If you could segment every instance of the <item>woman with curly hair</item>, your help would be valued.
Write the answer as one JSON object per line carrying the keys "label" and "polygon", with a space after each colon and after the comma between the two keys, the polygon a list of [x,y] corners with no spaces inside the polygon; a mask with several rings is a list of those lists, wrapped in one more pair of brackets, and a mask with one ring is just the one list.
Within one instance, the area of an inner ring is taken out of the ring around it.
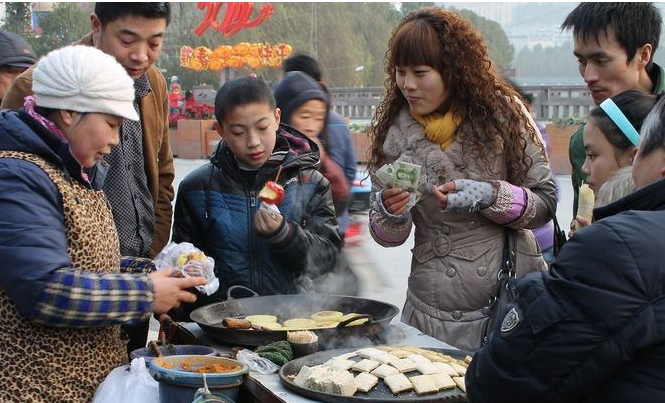
{"label": "woman with curly hair", "polygon": [[546,223],[555,207],[555,190],[543,142],[533,121],[514,90],[493,70],[480,34],[465,20],[454,13],[435,7],[425,7],[406,15],[390,37],[386,60],[388,77],[385,83],[386,96],[378,108],[371,127],[372,139],[370,169],[375,185],[379,182],[375,172],[384,165],[400,161],[423,166],[417,189],[422,196],[412,208],[408,208],[412,194],[398,187],[377,189],[370,215],[370,231],[375,240],[384,247],[395,247],[404,243],[415,225],[415,244],[407,293],[401,319],[427,334],[460,348],[472,350],[480,347],[496,293],[505,237],[509,239],[517,277],[546,267],[533,235],[528,229],[539,227]]}

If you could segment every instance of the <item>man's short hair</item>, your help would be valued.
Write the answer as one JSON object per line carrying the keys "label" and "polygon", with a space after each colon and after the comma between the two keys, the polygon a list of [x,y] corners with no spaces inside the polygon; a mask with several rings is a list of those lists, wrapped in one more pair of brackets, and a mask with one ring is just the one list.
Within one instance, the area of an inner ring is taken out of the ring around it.
{"label": "man's short hair", "polygon": [[218,123],[221,125],[229,113],[238,107],[254,103],[265,103],[272,109],[276,109],[276,102],[272,92],[268,85],[261,78],[247,77],[243,77],[232,80],[226,82],[217,93],[215,100],[215,116]]}
{"label": "man's short hair", "polygon": [[118,19],[129,16],[137,16],[152,19],[166,19],[167,27],[170,22],[171,10],[170,3],[166,2],[96,2],[94,11],[103,26]]}
{"label": "man's short hair", "polygon": [[301,53],[289,57],[283,61],[282,69],[285,74],[292,71],[301,71],[317,81],[322,81],[322,73],[321,68],[316,59],[306,54]]}
{"label": "man's short hair", "polygon": [[628,62],[632,61],[638,48],[648,43],[652,45],[652,58],[649,62],[649,68],[658,45],[661,31],[662,19],[659,9],[652,3],[644,3],[582,2],[566,18],[560,29],[573,29],[573,34],[585,41],[592,37],[598,40],[599,34],[607,35],[607,27],[612,27],[618,42],[626,50]]}

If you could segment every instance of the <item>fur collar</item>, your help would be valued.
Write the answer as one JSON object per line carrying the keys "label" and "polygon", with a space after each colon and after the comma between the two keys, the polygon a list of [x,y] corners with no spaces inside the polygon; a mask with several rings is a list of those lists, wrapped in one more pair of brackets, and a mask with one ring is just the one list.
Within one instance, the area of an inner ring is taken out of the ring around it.
{"label": "fur collar", "polygon": [[434,143],[427,138],[422,127],[410,114],[407,108],[404,108],[395,119],[388,132],[382,148],[388,162],[401,161],[422,165],[422,170],[418,190],[424,194],[430,194],[433,186],[438,185],[457,179],[465,177],[456,167],[456,163],[451,159],[452,155],[461,153],[460,147],[457,136],[461,130],[459,129],[453,144],[447,148],[446,152],[442,151],[439,145]]}

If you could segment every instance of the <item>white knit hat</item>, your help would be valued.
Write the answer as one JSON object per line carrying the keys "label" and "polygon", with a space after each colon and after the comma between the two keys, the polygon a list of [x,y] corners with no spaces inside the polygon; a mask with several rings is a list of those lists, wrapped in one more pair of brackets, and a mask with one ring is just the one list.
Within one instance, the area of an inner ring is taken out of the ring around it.
{"label": "white knit hat", "polygon": [[33,73],[33,90],[36,104],[41,107],[82,112],[104,113],[117,116],[136,121],[139,117],[134,108],[133,102],[135,98],[134,82],[120,64],[111,56],[93,47],[92,46],[68,46],[51,52],[39,61]]}

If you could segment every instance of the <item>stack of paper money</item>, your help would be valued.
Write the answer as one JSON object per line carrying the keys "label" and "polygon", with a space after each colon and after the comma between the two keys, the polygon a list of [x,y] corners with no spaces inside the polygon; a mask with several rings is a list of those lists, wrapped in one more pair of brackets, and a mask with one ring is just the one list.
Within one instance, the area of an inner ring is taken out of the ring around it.
{"label": "stack of paper money", "polygon": [[376,177],[384,188],[392,188],[397,187],[410,193],[410,198],[407,207],[407,211],[421,199],[421,193],[417,190],[420,177],[421,169],[420,165],[397,161],[392,164],[387,164],[381,167],[376,173]]}

